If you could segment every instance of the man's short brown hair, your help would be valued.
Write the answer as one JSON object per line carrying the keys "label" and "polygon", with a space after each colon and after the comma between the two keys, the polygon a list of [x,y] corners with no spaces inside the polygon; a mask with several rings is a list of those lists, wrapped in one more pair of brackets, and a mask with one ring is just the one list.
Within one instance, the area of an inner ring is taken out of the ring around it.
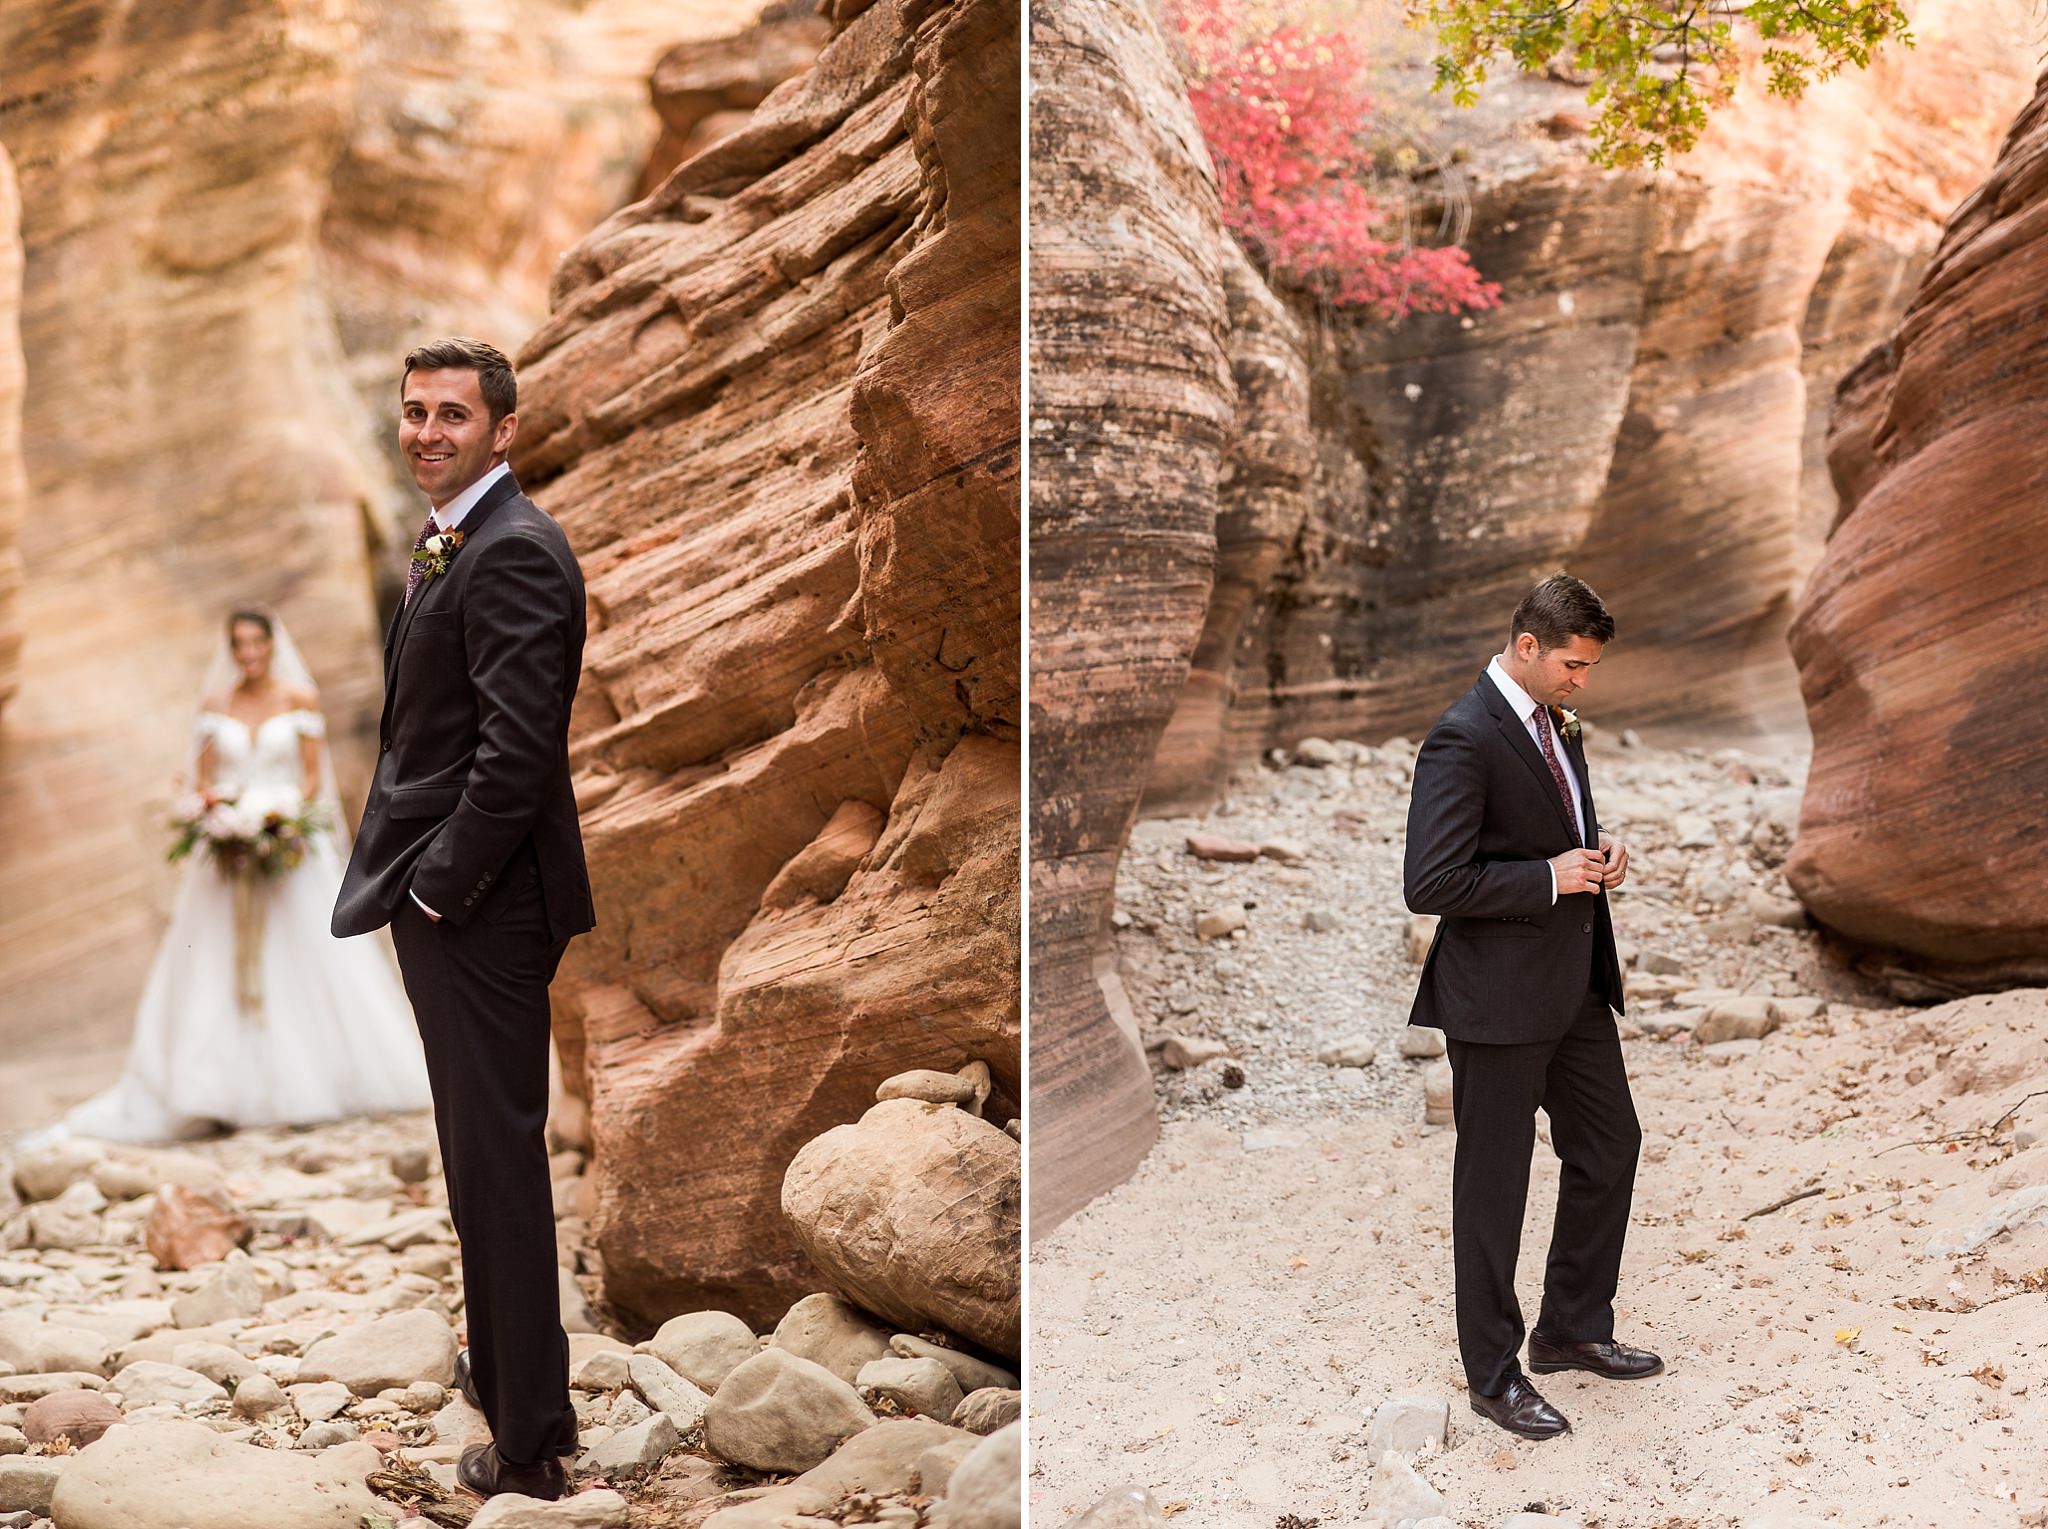
{"label": "man's short brown hair", "polygon": [[496,347],[483,340],[457,336],[416,347],[405,356],[401,387],[402,395],[405,379],[414,370],[468,369],[478,373],[480,390],[493,426],[517,408],[517,386],[515,374],[508,358]]}
{"label": "man's short brown hair", "polygon": [[1538,584],[1518,604],[1511,623],[1510,646],[1525,632],[1535,635],[1543,652],[1566,645],[1573,637],[1586,637],[1603,644],[1612,640],[1616,625],[1597,594],[1581,580],[1561,571]]}

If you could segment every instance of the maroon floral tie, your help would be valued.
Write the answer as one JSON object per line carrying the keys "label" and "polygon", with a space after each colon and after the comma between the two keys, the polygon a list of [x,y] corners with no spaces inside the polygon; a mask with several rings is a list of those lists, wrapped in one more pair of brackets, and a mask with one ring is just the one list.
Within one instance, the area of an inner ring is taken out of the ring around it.
{"label": "maroon floral tie", "polygon": [[[415,557],[409,561],[402,605],[407,607],[424,579],[426,564]],[[423,550],[429,538],[440,531],[434,516],[430,512],[411,549],[415,554]]]}
{"label": "maroon floral tie", "polygon": [[1583,838],[1583,828],[1579,825],[1571,790],[1561,763],[1552,742],[1552,726],[1548,708],[1539,706],[1534,713],[1541,750],[1558,789],[1568,817],[1574,824],[1576,838]]}

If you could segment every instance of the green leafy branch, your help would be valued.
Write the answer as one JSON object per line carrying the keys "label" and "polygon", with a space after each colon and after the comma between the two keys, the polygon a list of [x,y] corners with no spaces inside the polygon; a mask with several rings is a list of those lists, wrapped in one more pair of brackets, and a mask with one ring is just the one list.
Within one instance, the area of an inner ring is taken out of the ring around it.
{"label": "green leafy branch", "polygon": [[1436,32],[1435,86],[1465,108],[1475,104],[1492,62],[1504,54],[1523,72],[1555,71],[1585,82],[1588,103],[1595,107],[1590,156],[1595,163],[1617,167],[1656,165],[1695,146],[1711,111],[1731,101],[1741,64],[1736,28],[1739,21],[1764,43],[1761,59],[1768,93],[1795,100],[1811,85],[1849,68],[1864,69],[1884,43],[1913,44],[1900,0],[1515,0],[1405,0],[1409,25]]}

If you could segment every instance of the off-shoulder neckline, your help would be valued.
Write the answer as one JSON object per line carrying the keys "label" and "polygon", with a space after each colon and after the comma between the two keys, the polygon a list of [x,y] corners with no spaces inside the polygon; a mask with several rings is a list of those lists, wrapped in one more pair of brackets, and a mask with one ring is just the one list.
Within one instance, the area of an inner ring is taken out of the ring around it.
{"label": "off-shoulder neckline", "polygon": [[318,717],[319,713],[314,708],[294,707],[275,712],[264,718],[253,726],[231,713],[211,708],[202,708],[201,715],[213,716],[235,722],[252,736],[273,721],[283,717],[300,716]]}

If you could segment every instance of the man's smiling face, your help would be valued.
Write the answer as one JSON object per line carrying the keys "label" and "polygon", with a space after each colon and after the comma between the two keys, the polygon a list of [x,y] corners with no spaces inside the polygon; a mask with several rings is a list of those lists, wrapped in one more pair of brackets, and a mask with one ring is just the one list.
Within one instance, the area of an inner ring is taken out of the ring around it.
{"label": "man's smiling face", "polygon": [[409,372],[404,382],[399,436],[402,454],[417,484],[436,508],[447,503],[504,459],[516,432],[517,416],[509,413],[493,424],[483,399],[478,372],[464,367]]}

